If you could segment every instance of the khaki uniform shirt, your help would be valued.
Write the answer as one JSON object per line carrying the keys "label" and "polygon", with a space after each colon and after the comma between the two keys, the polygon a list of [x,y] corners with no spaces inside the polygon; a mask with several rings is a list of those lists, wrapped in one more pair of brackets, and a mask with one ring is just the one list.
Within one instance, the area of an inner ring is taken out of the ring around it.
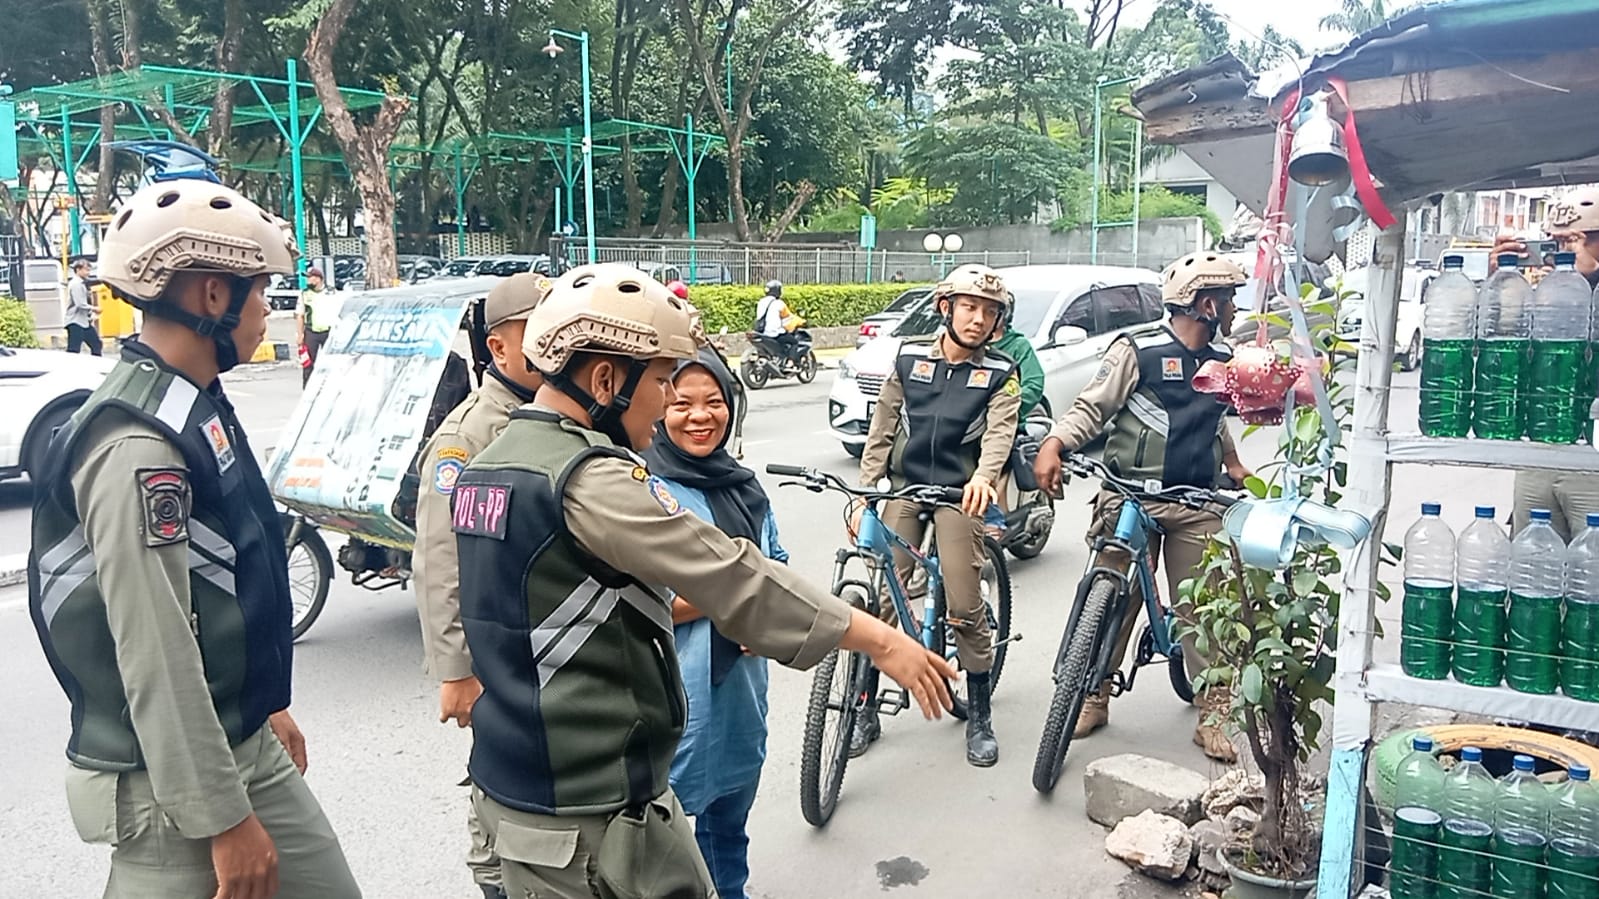
{"label": "khaki uniform shirt", "polygon": [[[81,446],[81,457],[73,463],[70,480],[86,539],[93,556],[133,726],[157,802],[183,835],[198,840],[219,834],[244,820],[253,810],[225,732],[213,705],[198,643],[191,628],[188,541],[152,548],[145,542],[146,511],[134,472],[146,467],[187,468],[180,450],[151,427],[116,415],[102,415],[92,422]],[[69,767],[68,792],[76,810],[83,805],[100,805],[115,820],[116,773]]]}
{"label": "khaki uniform shirt", "polygon": [[[901,420],[901,409],[904,399],[904,390],[897,367],[890,372],[881,389],[870,425],[861,461],[861,485],[872,486],[889,472],[889,459]],[[1000,390],[993,393],[987,406],[985,427],[975,474],[983,477],[992,485],[998,484],[1000,476],[1016,442],[1021,401],[1019,391]],[[943,341],[941,337],[931,343],[927,358],[933,360],[944,359]],[[983,351],[979,349],[972,359],[979,363],[983,357]]]}
{"label": "khaki uniform shirt", "polygon": [[415,573],[426,670],[440,681],[457,680],[472,676],[471,660],[460,617],[458,546],[452,527],[451,500],[456,478],[472,459],[505,430],[512,414],[523,402],[502,382],[487,373],[481,386],[446,416],[434,433],[418,463],[419,486],[416,516]]}
{"label": "khaki uniform shirt", "polygon": [[[1123,409],[1139,384],[1139,368],[1136,348],[1130,340],[1118,339],[1109,347],[1095,376],[1076,397],[1072,406],[1054,425],[1048,437],[1061,440],[1067,452],[1076,452],[1100,435],[1106,424]],[[1223,460],[1236,456],[1236,447],[1224,415],[1218,427]]]}

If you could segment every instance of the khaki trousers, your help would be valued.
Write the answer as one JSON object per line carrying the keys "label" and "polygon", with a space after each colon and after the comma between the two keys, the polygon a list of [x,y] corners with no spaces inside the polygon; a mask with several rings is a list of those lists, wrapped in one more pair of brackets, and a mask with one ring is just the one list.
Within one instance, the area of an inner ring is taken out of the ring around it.
{"label": "khaki trousers", "polygon": [[[81,835],[95,843],[103,836],[114,843],[109,880],[103,894],[106,899],[212,899],[217,889],[209,839],[190,839],[182,835],[156,802],[147,771],[125,772],[93,772],[85,778],[73,777],[67,800]],[[279,858],[279,888],[275,899],[358,899],[362,895],[349,869],[340,844],[317,801],[276,736],[265,726],[234,749],[235,758],[253,809],[275,845]]]}
{"label": "khaki trousers", "polygon": [[[1167,585],[1166,606],[1175,609],[1178,619],[1186,619],[1191,607],[1178,601],[1178,586],[1198,568],[1208,539],[1223,528],[1218,514],[1173,503],[1149,502],[1144,504],[1145,510],[1164,530],[1164,534],[1151,534],[1149,550],[1153,559],[1163,559]],[[1094,522],[1086,536],[1090,546],[1098,536],[1114,534],[1123,499],[1118,493],[1102,490],[1094,501]],[[1132,594],[1132,604],[1122,623],[1112,658],[1112,669],[1119,669],[1122,665],[1135,628],[1146,619],[1141,591],[1135,579]],[[1191,681],[1205,666],[1195,646],[1194,636],[1190,634],[1181,638],[1185,667]],[[1099,559],[1103,566],[1124,569],[1131,561],[1125,553],[1108,547]]]}
{"label": "khaki trousers", "polygon": [[[947,614],[960,622],[954,629],[961,666],[966,672],[981,673],[991,670],[993,657],[992,636],[981,596],[980,575],[984,557],[982,520],[966,515],[961,509],[941,505],[932,512],[936,546],[944,583]],[[885,525],[915,546],[923,539],[926,523],[919,520],[920,506],[908,501],[896,500],[885,504],[882,517]],[[908,583],[917,566],[910,554],[895,548],[896,571],[902,583]]]}
{"label": "khaki trousers", "polygon": [[[495,850],[493,839],[480,821],[475,800],[470,800],[468,804],[467,824],[470,841],[466,860],[475,884],[497,886],[501,884],[500,860]],[[471,786],[469,777],[462,785]]]}
{"label": "khaki trousers", "polygon": [[1590,513],[1599,514],[1599,475],[1570,472],[1540,471],[1518,471],[1515,477],[1514,490],[1513,532],[1518,533],[1528,524],[1530,511],[1534,509],[1548,509],[1551,513],[1551,524],[1564,540],[1569,542],[1586,527],[1585,516]]}

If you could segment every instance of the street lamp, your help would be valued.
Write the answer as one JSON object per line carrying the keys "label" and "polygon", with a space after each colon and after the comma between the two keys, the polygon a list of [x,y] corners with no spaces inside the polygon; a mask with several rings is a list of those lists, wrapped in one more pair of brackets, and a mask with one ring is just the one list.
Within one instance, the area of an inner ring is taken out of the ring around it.
{"label": "street lamp", "polygon": [[584,172],[585,200],[585,236],[588,257],[586,261],[592,265],[596,260],[594,206],[593,168],[592,102],[590,78],[589,34],[586,30],[577,33],[551,28],[549,42],[542,50],[553,60],[564,50],[556,40],[557,35],[579,42],[582,73],[583,123],[582,151]]}
{"label": "street lamp", "polygon": [[948,267],[954,260],[953,254],[958,253],[965,243],[958,233],[951,233],[947,235],[940,235],[936,233],[928,233],[923,240],[924,250],[930,254],[930,260],[931,264],[938,267],[940,280],[944,277],[947,272]]}

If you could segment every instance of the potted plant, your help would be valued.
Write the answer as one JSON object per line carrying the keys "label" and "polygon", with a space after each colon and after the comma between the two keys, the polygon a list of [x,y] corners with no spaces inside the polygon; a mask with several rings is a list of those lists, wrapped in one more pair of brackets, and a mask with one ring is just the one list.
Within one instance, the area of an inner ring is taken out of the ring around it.
{"label": "potted plant", "polygon": [[[1325,545],[1298,545],[1291,563],[1280,571],[1247,566],[1225,532],[1211,539],[1196,575],[1183,583],[1180,593],[1191,609],[1178,627],[1194,634],[1200,655],[1209,662],[1195,686],[1229,688],[1233,700],[1223,722],[1244,736],[1249,756],[1263,776],[1265,799],[1252,833],[1229,850],[1224,859],[1237,897],[1305,897],[1314,889],[1320,846],[1320,822],[1310,810],[1321,806],[1306,790],[1306,765],[1321,736],[1323,704],[1331,702],[1342,563],[1337,550]],[[1263,500],[1282,496],[1287,477],[1297,477],[1298,495],[1335,507],[1347,473],[1341,459],[1325,469],[1317,464],[1324,448],[1322,417],[1316,408],[1300,406],[1284,424],[1275,460],[1243,485],[1252,496]],[[1314,348],[1336,361],[1322,373],[1339,427],[1353,407],[1335,376],[1352,364],[1336,335],[1336,299],[1308,306],[1323,323],[1311,329]]]}

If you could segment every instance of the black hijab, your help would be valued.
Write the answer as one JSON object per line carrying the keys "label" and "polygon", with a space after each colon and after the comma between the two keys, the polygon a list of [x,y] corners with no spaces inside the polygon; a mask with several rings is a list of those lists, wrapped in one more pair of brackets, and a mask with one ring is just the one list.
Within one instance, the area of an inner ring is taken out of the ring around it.
{"label": "black hijab", "polygon": [[[708,501],[714,524],[730,537],[742,537],[760,547],[770,503],[754,472],[738,463],[726,449],[737,415],[732,375],[715,352],[707,348],[701,350],[696,359],[680,363],[673,375],[674,381],[689,367],[698,366],[706,370],[717,382],[729,411],[728,428],[721,441],[709,455],[698,457],[682,450],[670,439],[663,422],[657,422],[655,437],[643,454],[651,473],[702,492]],[[743,650],[715,629],[713,624],[712,649],[712,684],[720,684]]]}

